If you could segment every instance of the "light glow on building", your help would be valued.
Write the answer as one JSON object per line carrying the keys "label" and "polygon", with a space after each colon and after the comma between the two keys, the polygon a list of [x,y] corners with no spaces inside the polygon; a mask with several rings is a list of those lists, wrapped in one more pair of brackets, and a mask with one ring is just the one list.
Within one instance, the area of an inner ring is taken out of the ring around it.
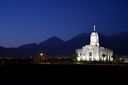
{"label": "light glow on building", "polygon": [[85,61],[85,60],[88,61],[113,61],[113,51],[110,49],[105,48],[100,46],[99,43],[99,36],[97,32],[96,31],[96,25],[94,25],[93,32],[91,33],[90,40],[90,45],[86,45],[81,48],[83,49],[76,49],[77,59],[78,61],[82,61],[80,60]]}

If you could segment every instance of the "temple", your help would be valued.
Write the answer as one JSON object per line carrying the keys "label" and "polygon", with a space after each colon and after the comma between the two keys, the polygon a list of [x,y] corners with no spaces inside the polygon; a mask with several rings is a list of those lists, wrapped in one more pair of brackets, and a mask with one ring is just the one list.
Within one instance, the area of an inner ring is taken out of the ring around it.
{"label": "temple", "polygon": [[99,43],[99,37],[97,32],[96,31],[96,25],[94,25],[93,30],[92,34],[91,32],[90,41],[90,45],[86,45],[81,48],[83,49],[76,49],[77,59],[77,61],[113,61],[113,51],[110,49],[105,48],[100,46]]}

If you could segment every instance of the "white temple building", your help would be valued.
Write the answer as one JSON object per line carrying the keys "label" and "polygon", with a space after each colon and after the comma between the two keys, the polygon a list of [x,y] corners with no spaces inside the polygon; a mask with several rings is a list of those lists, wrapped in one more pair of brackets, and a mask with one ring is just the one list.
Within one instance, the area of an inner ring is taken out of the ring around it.
{"label": "white temple building", "polygon": [[83,46],[82,49],[76,49],[77,59],[79,61],[113,61],[113,51],[109,49],[102,47],[100,47],[99,43],[99,39],[98,32],[97,34],[95,27],[96,27],[94,24],[94,28],[92,34],[91,32],[90,41],[90,45]]}

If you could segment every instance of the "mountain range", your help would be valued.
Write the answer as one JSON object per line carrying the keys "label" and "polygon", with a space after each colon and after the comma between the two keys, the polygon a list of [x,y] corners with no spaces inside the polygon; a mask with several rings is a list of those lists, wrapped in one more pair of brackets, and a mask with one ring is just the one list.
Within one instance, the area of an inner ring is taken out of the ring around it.
{"label": "mountain range", "polygon": [[[48,39],[38,44],[34,43],[26,44],[18,47],[10,48],[6,48],[1,46],[0,49],[0,57],[28,57],[33,56],[31,57],[39,56],[39,53],[42,52],[47,56],[49,57],[66,56],[64,57],[69,56],[70,56],[75,53],[75,49],[83,48],[81,47],[84,46],[88,44],[89,44],[90,40],[90,33],[82,33],[78,35],[69,40],[65,41],[64,41],[61,39],[55,36]],[[100,46],[102,46],[106,48],[112,49],[113,50],[115,55],[128,55],[128,32],[124,32],[122,33],[116,34],[107,36],[103,34],[99,33]]]}

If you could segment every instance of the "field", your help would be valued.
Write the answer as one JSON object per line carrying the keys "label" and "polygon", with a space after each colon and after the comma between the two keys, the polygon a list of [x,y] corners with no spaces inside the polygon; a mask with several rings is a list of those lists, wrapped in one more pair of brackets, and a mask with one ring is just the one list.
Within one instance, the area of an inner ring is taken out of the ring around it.
{"label": "field", "polygon": [[80,84],[87,85],[87,84],[89,85],[93,83],[94,84],[99,83],[97,84],[102,83],[109,84],[114,83],[114,85],[117,83],[118,84],[123,84],[123,83],[128,81],[128,65],[124,64],[104,64],[17,64],[11,64],[13,65],[5,64],[6,65],[2,64],[4,65],[0,65],[0,73],[2,73],[1,76],[1,81],[10,82],[21,82],[22,85],[25,84],[38,85],[43,82],[43,83],[48,84],[52,82],[53,83],[57,84],[61,84],[61,83],[65,85],[68,84],[72,85],[74,83],[80,85]]}

